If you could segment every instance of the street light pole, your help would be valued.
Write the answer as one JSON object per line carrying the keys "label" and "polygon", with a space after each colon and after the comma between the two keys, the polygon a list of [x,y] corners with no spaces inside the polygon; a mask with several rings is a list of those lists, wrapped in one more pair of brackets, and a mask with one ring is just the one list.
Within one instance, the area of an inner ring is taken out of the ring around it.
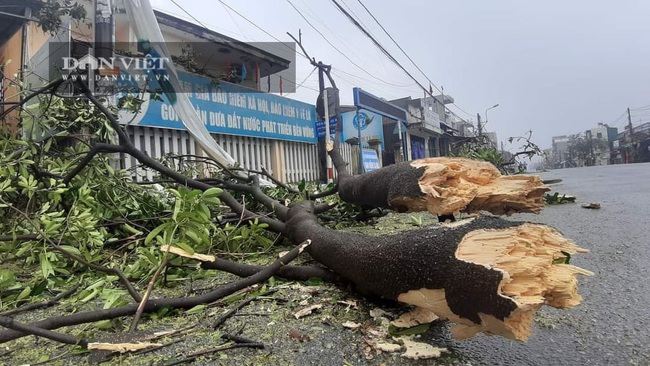
{"label": "street light pole", "polygon": [[479,136],[481,135],[482,131],[482,126],[483,126],[488,123],[488,116],[487,112],[490,110],[495,108],[499,106],[499,104],[495,104],[495,105],[487,109],[486,108],[485,115],[485,122],[481,126],[480,117],[479,120]]}

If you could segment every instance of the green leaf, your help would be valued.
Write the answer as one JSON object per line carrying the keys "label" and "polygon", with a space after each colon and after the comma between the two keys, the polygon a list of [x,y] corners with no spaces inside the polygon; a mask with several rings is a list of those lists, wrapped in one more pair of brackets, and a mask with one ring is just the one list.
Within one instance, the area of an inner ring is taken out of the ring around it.
{"label": "green leaf", "polygon": [[195,244],[201,244],[201,238],[194,232],[188,229],[185,233],[187,237],[191,239]]}
{"label": "green leaf", "polygon": [[68,245],[60,245],[59,247],[67,252],[80,256],[81,254],[80,250],[78,248]]}
{"label": "green leaf", "polygon": [[48,259],[46,254],[47,253],[43,252],[39,254],[39,262],[40,260],[42,274],[44,278],[48,278],[49,276],[54,274],[54,270],[52,265]]}
{"label": "green leaf", "polygon": [[135,228],[127,223],[124,223],[123,226],[125,230],[126,231],[132,234],[137,235],[141,235],[142,233],[143,232]]}
{"label": "green leaf", "polygon": [[31,287],[26,287],[18,296],[16,299],[17,300],[21,300],[26,298],[30,295],[31,291]]}
{"label": "green leaf", "polygon": [[178,213],[180,212],[182,203],[181,199],[177,198],[175,202],[173,213],[172,216],[172,218],[175,222],[177,219]]}
{"label": "green leaf", "polygon": [[166,228],[167,224],[161,224],[150,232],[145,239],[145,245],[146,245],[150,244],[157,235]]}
{"label": "green leaf", "polygon": [[187,252],[191,255],[194,254],[194,250],[191,246],[186,243],[182,242],[178,242],[173,244]]}
{"label": "green leaf", "polygon": [[200,304],[186,311],[186,314],[190,315],[199,313],[205,310],[207,306],[206,304]]}
{"label": "green leaf", "polygon": [[208,198],[219,196],[222,192],[222,189],[218,188],[214,187],[216,188],[211,188],[203,192],[202,197],[203,199]]}

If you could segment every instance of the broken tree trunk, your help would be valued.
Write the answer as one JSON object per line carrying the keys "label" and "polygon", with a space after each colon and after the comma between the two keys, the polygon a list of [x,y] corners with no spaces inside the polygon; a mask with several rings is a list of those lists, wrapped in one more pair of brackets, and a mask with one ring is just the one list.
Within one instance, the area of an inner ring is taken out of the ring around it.
{"label": "broken tree trunk", "polygon": [[428,158],[394,164],[368,173],[352,176],[345,169],[346,164],[339,152],[330,144],[328,149],[338,173],[339,196],[345,201],[356,205],[389,208],[401,212],[428,211],[439,216],[464,212],[469,213],[483,210],[499,215],[521,212],[539,212],[544,206],[543,195],[548,189],[538,176],[520,175],[504,176],[489,162],[450,157]]}
{"label": "broken tree trunk", "polygon": [[307,250],[313,258],[355,284],[361,292],[414,305],[458,324],[453,331],[457,338],[467,338],[479,332],[492,333],[519,340],[526,340],[530,333],[534,313],[544,304],[560,308],[572,307],[582,302],[577,290],[576,274],[591,275],[589,271],[567,264],[558,263],[567,258],[566,253],[586,252],[555,230],[547,226],[522,222],[513,222],[494,217],[481,217],[447,226],[418,229],[391,236],[377,237],[335,231],[322,227],[311,212],[313,203],[307,202],[295,204],[289,211],[287,226],[289,235],[294,243],[312,239],[312,244]]}

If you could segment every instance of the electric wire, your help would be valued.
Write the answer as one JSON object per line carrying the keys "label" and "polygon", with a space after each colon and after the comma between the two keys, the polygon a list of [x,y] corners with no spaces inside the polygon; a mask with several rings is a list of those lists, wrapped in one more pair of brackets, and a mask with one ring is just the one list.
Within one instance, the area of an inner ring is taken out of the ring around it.
{"label": "electric wire", "polygon": [[[398,48],[416,68],[426,79],[433,87],[443,95],[444,93],[426,74],[415,62],[400,45],[392,36],[387,30],[368,8],[361,0],[357,0],[360,4],[365,10],[380,27],[384,32]],[[451,104],[464,113],[473,116],[473,115],[467,112],[454,103]]]}
{"label": "electric wire", "polygon": [[[434,97],[432,93],[417,80],[405,67],[378,41],[347,11],[335,0],[331,0],[339,11],[361,31],[367,37],[372,41],[374,45],[380,49],[384,54],[387,57],[394,63],[416,83],[424,92],[428,94],[432,97]],[[443,109],[451,111],[446,106],[443,100]],[[470,114],[459,108],[461,110],[465,113]]]}
{"label": "electric wire", "polygon": [[309,59],[306,55],[299,51],[290,47],[284,42],[280,40],[264,29],[230,6],[222,0],[218,0],[219,2],[239,16],[241,17],[248,22],[278,42],[282,44],[293,52],[295,52],[300,55],[307,59]]}
{"label": "electric wire", "polygon": [[314,26],[290,0],[286,0],[297,13],[306,21],[308,25],[318,33],[331,47],[341,55],[348,61],[362,71],[371,77],[380,81],[388,85],[397,86],[397,85],[391,83],[381,79],[370,73],[367,69],[362,67],[354,61],[337,47],[319,30]]}

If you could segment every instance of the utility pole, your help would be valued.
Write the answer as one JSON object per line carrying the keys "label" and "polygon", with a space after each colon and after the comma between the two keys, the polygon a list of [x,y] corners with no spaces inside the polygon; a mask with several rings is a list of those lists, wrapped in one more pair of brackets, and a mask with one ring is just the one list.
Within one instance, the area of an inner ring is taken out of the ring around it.
{"label": "utility pole", "polygon": [[[114,32],[113,1],[109,0],[95,0],[94,23],[94,45],[93,50],[95,58],[111,59],[114,55]],[[99,72],[101,76],[101,70],[89,70],[89,87],[94,91],[107,92],[111,86],[111,82],[100,78],[96,86],[94,72]]]}
{"label": "utility pole", "polygon": [[482,135],[482,128],[481,117],[479,113],[477,113],[477,117],[478,133],[478,137],[481,137]]}
{"label": "utility pole", "polygon": [[[632,152],[634,148],[633,143],[633,127],[631,117],[630,109],[628,106],[627,111],[628,120],[629,138],[630,147],[629,151],[630,155],[627,160],[632,160],[634,155]],[[633,164],[633,161],[625,161],[628,162],[632,162]]]}
{"label": "utility pole", "polygon": [[632,140],[633,128],[631,117],[630,108],[627,108],[628,123],[628,127],[630,132],[630,141]]}
{"label": "utility pole", "polygon": [[[335,114],[337,122],[337,129],[334,143],[336,148],[338,148],[339,141],[338,140],[341,121],[340,102],[338,95],[339,91],[334,80],[331,75],[331,65],[326,65],[321,62],[316,62],[315,58],[309,56],[301,42],[301,33],[299,33],[299,39],[297,39],[291,34],[287,32],[288,35],[296,42],[303,52],[303,53],[310,61],[311,65],[319,69],[319,90],[324,102],[324,121],[326,133],[325,140],[325,144],[330,141],[329,108],[328,92],[324,86],[324,80],[323,76],[327,76],[327,77],[334,92]],[[325,182],[328,183],[332,182],[333,178],[332,160],[325,150],[326,160],[326,167],[325,171],[326,177]],[[359,145],[361,148],[361,143],[359,140]]]}

